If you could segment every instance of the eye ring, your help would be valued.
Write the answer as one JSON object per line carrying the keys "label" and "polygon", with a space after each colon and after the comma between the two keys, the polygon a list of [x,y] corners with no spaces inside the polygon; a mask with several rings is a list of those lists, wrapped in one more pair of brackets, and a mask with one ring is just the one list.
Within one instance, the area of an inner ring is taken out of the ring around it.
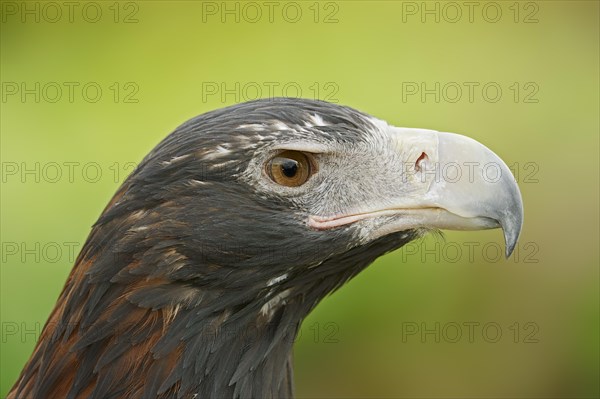
{"label": "eye ring", "polygon": [[310,154],[304,152],[289,150],[284,150],[273,157],[265,164],[265,171],[272,181],[280,185],[288,187],[297,187],[303,185],[316,171],[316,164],[313,158]]}

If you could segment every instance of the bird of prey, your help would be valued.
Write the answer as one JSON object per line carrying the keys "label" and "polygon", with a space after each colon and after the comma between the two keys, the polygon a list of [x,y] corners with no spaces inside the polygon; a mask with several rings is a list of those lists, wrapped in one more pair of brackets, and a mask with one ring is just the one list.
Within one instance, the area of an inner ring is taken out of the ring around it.
{"label": "bird of prey", "polygon": [[508,257],[517,242],[523,219],[522,200],[516,183],[506,164],[484,145],[464,136],[430,130],[397,127],[346,106],[306,99],[272,98],[248,102],[205,113],[182,124],[153,149],[124,182],[95,223],[32,354],[7,398],[284,398],[293,396],[292,346],[302,320],[327,295],[344,284],[380,256],[436,229],[503,229]]}

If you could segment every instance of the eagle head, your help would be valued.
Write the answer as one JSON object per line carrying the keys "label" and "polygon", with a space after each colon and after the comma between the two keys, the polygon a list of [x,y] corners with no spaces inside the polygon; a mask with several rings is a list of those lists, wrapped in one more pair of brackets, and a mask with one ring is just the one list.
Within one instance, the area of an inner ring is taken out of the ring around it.
{"label": "eagle head", "polygon": [[434,230],[503,228],[508,257],[515,245],[524,219],[520,192],[506,164],[484,145],[464,136],[430,130],[397,127],[351,108],[320,101],[281,98],[247,102],[200,115],[183,124],[153,149],[122,185],[93,228],[30,360],[13,391],[14,397],[195,397],[275,397],[292,395],[291,348],[302,319],[328,294],[352,278],[378,257]]}

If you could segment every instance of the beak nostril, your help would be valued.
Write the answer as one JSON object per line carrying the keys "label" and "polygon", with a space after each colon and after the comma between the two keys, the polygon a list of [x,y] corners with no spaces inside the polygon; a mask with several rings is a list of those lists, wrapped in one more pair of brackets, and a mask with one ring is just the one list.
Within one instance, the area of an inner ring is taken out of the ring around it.
{"label": "beak nostril", "polygon": [[421,171],[422,167],[421,165],[423,162],[428,160],[428,157],[426,153],[424,152],[422,152],[420,156],[418,158],[415,163],[415,170],[417,171]]}

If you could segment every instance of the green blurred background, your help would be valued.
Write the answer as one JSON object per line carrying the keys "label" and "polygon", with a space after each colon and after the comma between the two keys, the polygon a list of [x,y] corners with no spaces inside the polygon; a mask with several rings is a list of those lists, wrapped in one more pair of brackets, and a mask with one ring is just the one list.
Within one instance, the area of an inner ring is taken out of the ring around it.
{"label": "green blurred background", "polygon": [[422,127],[467,134],[491,147],[514,169],[525,203],[525,224],[515,258],[501,260],[496,251],[503,244],[500,231],[448,232],[444,240],[433,236],[384,257],[320,305],[305,322],[295,348],[296,388],[298,397],[599,397],[599,3],[570,1],[471,3],[368,1],[242,3],[180,1],[39,3],[6,2],[2,3],[1,46],[1,146],[2,168],[1,219],[1,397],[7,393],[31,352],[38,332],[53,306],[89,229],[126,174],[155,144],[184,120],[206,111],[259,96],[284,95],[326,99],[355,107],[399,126]]}

